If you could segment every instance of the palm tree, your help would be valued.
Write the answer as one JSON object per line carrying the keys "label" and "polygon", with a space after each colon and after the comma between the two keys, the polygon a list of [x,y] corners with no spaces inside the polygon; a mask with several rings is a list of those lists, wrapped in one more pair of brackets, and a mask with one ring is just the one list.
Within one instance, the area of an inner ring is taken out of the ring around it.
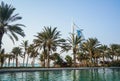
{"label": "palm tree", "polygon": [[80,49],[80,45],[83,40],[81,37],[82,36],[73,35],[75,34],[70,34],[70,38],[68,38],[69,46],[67,46],[71,48],[68,50],[72,49],[73,53],[74,63],[74,67],[76,67],[76,55],[79,49]]}
{"label": "palm tree", "polygon": [[24,49],[23,62],[23,66],[24,68],[25,61],[25,57],[27,53],[28,45],[28,40],[25,41],[24,40],[21,44],[21,47],[25,48]]}
{"label": "palm tree", "polygon": [[34,37],[36,37],[38,38],[33,40],[34,42],[35,47],[41,50],[42,49],[43,49],[42,54],[40,57],[41,59],[39,60],[44,61],[43,67],[44,66],[45,68],[45,58],[47,55],[46,42],[46,41],[45,37],[43,33],[38,33],[38,35]]}
{"label": "palm tree", "polygon": [[61,36],[60,31],[59,30],[58,32],[56,27],[52,29],[52,27],[44,27],[43,31],[40,33],[39,32],[37,36],[34,36],[38,38],[34,40],[34,44],[35,43],[37,47],[41,49],[42,47],[43,51],[47,51],[47,64],[48,62],[47,67],[51,66],[50,65],[50,56],[52,53],[52,51],[56,51],[56,50],[58,46],[61,47],[63,42],[65,42],[65,41],[63,38],[62,40],[60,36]]}
{"label": "palm tree", "polygon": [[46,56],[47,58],[46,52],[45,54],[43,50],[39,57],[41,67],[45,67],[45,59],[47,59]]}
{"label": "palm tree", "polygon": [[95,49],[93,53],[92,57],[94,61],[94,66],[98,66],[98,60],[101,56],[101,53],[98,47],[96,48]]}
{"label": "palm tree", "polygon": [[16,67],[18,67],[18,56],[21,56],[22,52],[22,49],[19,47],[15,47],[12,49],[12,53],[15,55],[16,63]]}
{"label": "palm tree", "polygon": [[31,52],[33,50],[33,46],[34,45],[30,44],[27,49],[27,56],[26,67],[28,66],[28,63]]}
{"label": "palm tree", "polygon": [[8,59],[8,67],[9,67],[11,63],[10,63],[14,56],[15,55],[9,54],[7,55]]}
{"label": "palm tree", "polygon": [[85,52],[89,54],[90,62],[92,65],[94,61],[95,62],[94,58],[93,57],[95,53],[95,49],[96,51],[97,49],[100,45],[100,42],[95,38],[90,38],[85,42],[83,42],[81,47],[83,51],[87,51]]}
{"label": "palm tree", "polygon": [[22,29],[20,28],[25,25],[19,24],[11,24],[14,22],[18,20],[21,20],[23,18],[18,15],[20,14],[13,14],[15,10],[15,8],[13,6],[6,4],[3,2],[1,2],[0,9],[0,48],[1,50],[2,39],[4,34],[7,34],[13,42],[14,44],[14,39],[17,40],[18,40],[17,34],[23,37],[25,36],[25,35]]}
{"label": "palm tree", "polygon": [[87,63],[88,59],[89,59],[88,54],[87,54],[83,51],[79,51],[77,54],[77,59],[79,62],[79,66],[87,66],[87,65],[88,61]]}
{"label": "palm tree", "polygon": [[107,45],[101,45],[99,48],[102,58],[103,62],[103,65],[105,65],[105,60],[106,56],[108,53],[108,49]]}
{"label": "palm tree", "polygon": [[31,47],[30,58],[34,58],[33,59],[31,63],[32,67],[34,67],[35,59],[36,56],[37,58],[38,54],[38,49],[35,49],[34,45],[31,45]]}
{"label": "palm tree", "polygon": [[109,50],[112,61],[116,60],[115,59],[115,57],[116,55],[118,60],[118,56],[120,51],[120,45],[116,44],[111,44]]}
{"label": "palm tree", "polygon": [[40,55],[40,58],[39,58],[41,66],[44,67],[45,67],[46,64],[45,64],[47,57],[47,51],[42,51]]}
{"label": "palm tree", "polygon": [[119,60],[120,52],[120,45],[118,43],[118,47],[116,51],[117,61]]}
{"label": "palm tree", "polygon": [[26,67],[28,66],[29,58],[32,57],[33,57],[33,63],[34,65],[35,58],[38,54],[37,51],[39,50],[35,50],[34,44],[30,44],[27,49],[27,53],[28,55],[27,56]]}

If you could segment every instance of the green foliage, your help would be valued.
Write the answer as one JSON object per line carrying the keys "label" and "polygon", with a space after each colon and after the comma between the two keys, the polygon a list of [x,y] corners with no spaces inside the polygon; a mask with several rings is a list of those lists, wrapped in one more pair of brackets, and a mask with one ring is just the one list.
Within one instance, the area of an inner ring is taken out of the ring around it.
{"label": "green foliage", "polygon": [[18,15],[20,14],[14,14],[15,8],[13,6],[6,4],[3,2],[1,2],[0,9],[0,47],[1,49],[2,39],[4,34],[7,34],[13,42],[14,44],[14,39],[18,41],[18,36],[16,35],[19,35],[23,37],[25,36],[25,34],[21,27],[24,27],[24,25],[20,24],[11,24],[14,22],[22,19],[23,18]]}
{"label": "green foliage", "polygon": [[66,63],[67,61],[67,66],[72,66],[72,57],[68,55],[65,57]]}
{"label": "green foliage", "polygon": [[114,67],[120,67],[120,60],[116,61],[118,60],[114,61],[109,63],[109,66]]}

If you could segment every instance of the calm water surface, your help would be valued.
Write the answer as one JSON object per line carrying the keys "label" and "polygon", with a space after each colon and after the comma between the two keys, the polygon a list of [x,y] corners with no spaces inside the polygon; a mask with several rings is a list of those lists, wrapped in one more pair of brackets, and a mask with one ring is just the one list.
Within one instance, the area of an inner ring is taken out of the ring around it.
{"label": "calm water surface", "polygon": [[0,81],[120,81],[120,69],[89,69],[91,70],[85,69],[87,70],[83,69],[85,70],[66,70],[50,71],[43,71],[27,72],[20,72],[4,73],[0,73]]}

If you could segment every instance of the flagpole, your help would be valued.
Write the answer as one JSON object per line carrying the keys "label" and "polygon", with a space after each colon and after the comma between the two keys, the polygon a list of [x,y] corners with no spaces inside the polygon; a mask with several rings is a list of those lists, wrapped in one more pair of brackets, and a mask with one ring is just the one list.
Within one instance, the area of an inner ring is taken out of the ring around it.
{"label": "flagpole", "polygon": [[74,27],[75,29],[74,25],[74,21],[73,23],[73,32],[72,32],[74,35]]}

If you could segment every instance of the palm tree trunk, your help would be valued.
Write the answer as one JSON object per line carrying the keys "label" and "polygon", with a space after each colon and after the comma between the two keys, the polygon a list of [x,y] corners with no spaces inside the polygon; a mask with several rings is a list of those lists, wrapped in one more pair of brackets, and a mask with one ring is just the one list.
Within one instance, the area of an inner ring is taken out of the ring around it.
{"label": "palm tree trunk", "polygon": [[18,58],[16,58],[16,67],[18,67]]}
{"label": "palm tree trunk", "polygon": [[90,50],[90,59],[91,63],[90,61],[90,65],[91,67],[93,63],[92,58],[92,52]]}
{"label": "palm tree trunk", "polygon": [[105,65],[105,61],[104,54],[103,52],[103,67]]}
{"label": "palm tree trunk", "polygon": [[73,48],[73,55],[74,59],[73,57],[74,61],[74,67],[76,67],[76,50],[77,49]]}
{"label": "palm tree trunk", "polygon": [[46,51],[48,51],[47,54],[47,66],[49,69],[50,65],[50,50],[50,49]]}
{"label": "palm tree trunk", "polygon": [[29,54],[27,57],[26,68],[28,66]]}
{"label": "palm tree trunk", "polygon": [[117,62],[119,58],[118,59],[119,56],[117,54]]}
{"label": "palm tree trunk", "polygon": [[15,64],[15,59],[13,57],[13,68]]}
{"label": "palm tree trunk", "polygon": [[4,28],[2,27],[0,27],[0,50],[2,46],[2,40],[4,33]]}
{"label": "palm tree trunk", "polygon": [[43,58],[44,58],[44,59],[43,63],[44,61],[43,65],[44,69],[45,67],[45,54]]}
{"label": "palm tree trunk", "polygon": [[2,56],[1,61],[1,67],[3,67],[4,61],[4,56]]}
{"label": "palm tree trunk", "polygon": [[48,51],[47,60],[47,67],[49,68],[50,59],[49,58],[49,53]]}
{"label": "palm tree trunk", "polygon": [[35,56],[34,55],[32,63],[32,67],[34,67],[35,60]]}
{"label": "palm tree trunk", "polygon": [[23,68],[24,67],[25,59],[25,54],[27,53],[24,52],[23,64]]}
{"label": "palm tree trunk", "polygon": [[45,69],[45,57],[46,51],[44,46],[44,50],[43,59],[44,60],[43,63],[44,61],[43,66]]}
{"label": "palm tree trunk", "polygon": [[74,67],[76,67],[76,53],[74,52],[73,56],[74,54]]}
{"label": "palm tree trunk", "polygon": [[10,67],[10,56],[8,59],[8,67]]}

